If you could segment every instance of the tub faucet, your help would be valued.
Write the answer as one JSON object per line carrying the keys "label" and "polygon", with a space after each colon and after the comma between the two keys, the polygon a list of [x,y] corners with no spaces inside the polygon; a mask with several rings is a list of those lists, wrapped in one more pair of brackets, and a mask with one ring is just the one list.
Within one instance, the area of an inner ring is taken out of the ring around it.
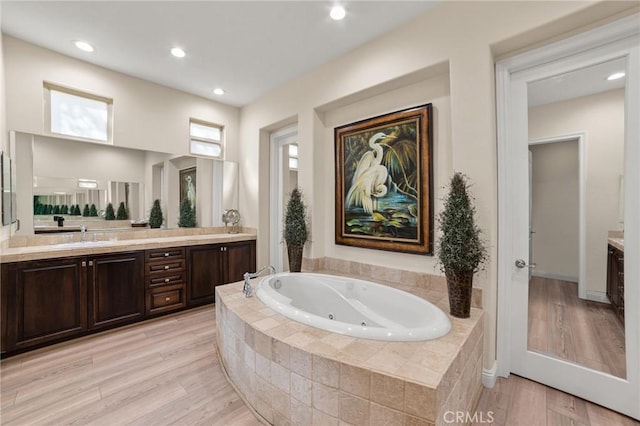
{"label": "tub faucet", "polygon": [[250,279],[256,278],[266,270],[268,269],[270,272],[270,274],[275,274],[276,270],[273,266],[265,266],[256,272],[252,273],[246,272],[244,275],[244,283],[243,292],[247,298],[252,296],[253,288],[250,283]]}

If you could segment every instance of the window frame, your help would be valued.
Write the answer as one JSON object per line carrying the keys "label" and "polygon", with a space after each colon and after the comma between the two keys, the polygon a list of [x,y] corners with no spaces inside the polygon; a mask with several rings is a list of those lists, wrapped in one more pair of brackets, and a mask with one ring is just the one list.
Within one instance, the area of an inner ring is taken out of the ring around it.
{"label": "window frame", "polygon": [[[225,160],[225,138],[224,127],[223,125],[194,118],[189,118],[189,153],[192,155],[210,159]],[[217,129],[220,134],[220,139],[218,140],[201,137],[192,135],[191,130],[191,124]],[[220,156],[212,156],[200,153],[194,153],[192,149],[192,141],[213,145],[218,145],[220,148]]]}

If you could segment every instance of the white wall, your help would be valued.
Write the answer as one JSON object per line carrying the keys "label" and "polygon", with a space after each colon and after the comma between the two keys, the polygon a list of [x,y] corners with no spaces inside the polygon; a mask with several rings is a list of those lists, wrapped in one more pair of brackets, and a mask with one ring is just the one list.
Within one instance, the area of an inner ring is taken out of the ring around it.
{"label": "white wall", "polygon": [[622,224],[618,221],[619,205],[619,178],[623,174],[624,132],[624,90],[620,89],[582,98],[536,107],[529,110],[529,139],[536,139],[582,132],[586,133],[586,280],[586,291],[606,293],[606,253],[608,230],[622,230]]}
{"label": "white wall", "polygon": [[[0,150],[9,154],[9,139],[6,124],[5,81],[5,79],[3,45],[3,36],[0,31]],[[3,226],[0,222],[0,242],[7,240],[10,236],[10,226]],[[0,21],[2,14],[2,4],[0,1]],[[0,211],[2,207],[2,197],[0,197]]]}
{"label": "white wall", "polygon": [[[489,246],[490,255],[487,270],[476,277],[475,286],[483,289],[483,302],[486,309],[484,367],[491,367],[495,359],[495,335],[497,304],[497,174],[495,120],[494,52],[502,53],[521,49],[594,23],[635,5],[607,2],[445,2],[409,23],[271,92],[242,109],[240,135],[241,211],[244,215],[244,225],[258,228],[258,264],[266,264],[269,258],[269,215],[265,212],[269,197],[269,132],[297,121],[300,159],[299,183],[309,204],[312,224],[312,241],[304,257],[315,258],[326,256],[434,273],[434,259],[427,257],[339,246],[333,244],[334,210],[334,176],[332,130],[334,125],[407,106],[432,102],[438,106],[435,124],[435,187],[438,191],[454,170],[465,172],[473,181],[480,227]],[[435,81],[444,74],[448,74],[448,83]]]}
{"label": "white wall", "polygon": [[531,145],[529,149],[532,154],[532,232],[532,262],[536,264],[535,274],[578,282],[579,262],[579,153],[577,140]]}

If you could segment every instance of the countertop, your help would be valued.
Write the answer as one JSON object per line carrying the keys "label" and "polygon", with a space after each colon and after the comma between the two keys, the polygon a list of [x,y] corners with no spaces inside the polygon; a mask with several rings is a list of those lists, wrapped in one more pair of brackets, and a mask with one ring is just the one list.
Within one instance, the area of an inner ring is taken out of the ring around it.
{"label": "countertop", "polygon": [[608,238],[608,244],[624,252],[624,239],[622,238],[610,238],[612,237]]}
{"label": "countertop", "polygon": [[226,243],[241,241],[256,240],[256,234],[240,233],[233,234],[221,233],[219,234],[209,234],[132,239],[78,243],[80,242],[71,243],[17,247],[3,249],[0,255],[0,263],[6,263],[33,260],[101,254],[105,254],[135,250],[156,249],[160,248],[184,246]]}

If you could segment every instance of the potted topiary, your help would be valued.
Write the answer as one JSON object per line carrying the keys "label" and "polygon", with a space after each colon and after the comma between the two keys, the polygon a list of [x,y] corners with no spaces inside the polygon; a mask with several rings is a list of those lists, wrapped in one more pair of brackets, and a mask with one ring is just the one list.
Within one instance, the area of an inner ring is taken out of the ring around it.
{"label": "potted topiary", "polygon": [[308,229],[306,211],[306,206],[302,199],[302,191],[296,187],[291,193],[287,204],[284,221],[284,228],[283,237],[286,243],[289,262],[289,268],[290,272],[300,272],[301,270],[303,249],[304,245],[308,239]]}
{"label": "potted topiary", "polygon": [[85,204],[82,212],[82,216],[85,217],[89,217],[90,215],[90,209],[88,204]]}
{"label": "potted topiary", "polygon": [[148,223],[151,228],[160,228],[163,222],[163,217],[162,210],[160,204],[160,200],[156,199],[153,203]]}
{"label": "potted topiary", "polygon": [[445,274],[447,283],[451,316],[465,318],[470,317],[470,310],[473,276],[483,265],[487,257],[487,251],[484,243],[480,238],[481,229],[475,223],[475,208],[472,203],[472,198],[467,191],[469,187],[465,175],[458,172],[451,178],[449,193],[444,199],[444,207],[438,217],[441,233],[437,249],[437,253],[441,269]]}
{"label": "potted topiary", "polygon": [[105,220],[115,220],[115,214],[114,209],[112,203],[108,203],[108,204],[105,211]]}
{"label": "potted topiary", "polygon": [[196,227],[196,219],[195,210],[191,206],[189,199],[186,196],[182,201],[180,205],[180,214],[178,224],[179,227]]}
{"label": "potted topiary", "polygon": [[91,204],[89,212],[89,216],[92,217],[97,217],[98,215],[97,209],[95,205],[96,204]]}
{"label": "potted topiary", "polygon": [[116,220],[124,220],[128,219],[128,213],[125,206],[124,202],[121,202],[119,205],[116,215]]}

